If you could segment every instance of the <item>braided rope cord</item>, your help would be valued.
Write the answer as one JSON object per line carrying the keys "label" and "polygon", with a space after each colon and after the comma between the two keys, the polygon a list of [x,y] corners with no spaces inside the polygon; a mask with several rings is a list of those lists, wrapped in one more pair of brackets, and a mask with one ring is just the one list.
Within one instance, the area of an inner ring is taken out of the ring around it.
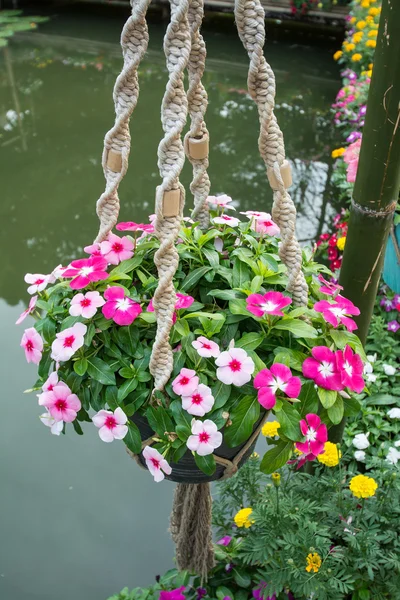
{"label": "braided rope cord", "polygon": [[[183,84],[184,72],[188,63],[191,43],[188,19],[189,0],[170,0],[171,8],[171,19],[164,40],[164,49],[169,76],[161,111],[162,125],[165,134],[158,147],[158,167],[163,180],[156,192],[156,234],[161,244],[155,255],[154,261],[158,270],[159,281],[153,300],[157,321],[157,330],[150,361],[150,370],[154,378],[155,390],[163,390],[171,374],[173,367],[173,355],[169,340],[176,299],[173,279],[179,263],[179,258],[175,245],[179,232],[185,198],[185,191],[178,178],[185,161],[185,154],[181,136],[187,117],[187,98]],[[164,216],[163,211],[164,194],[171,190],[180,190],[179,213],[173,217]]]}
{"label": "braided rope cord", "polygon": [[[106,189],[97,202],[97,212],[100,222],[100,228],[95,242],[100,242],[104,240],[117,222],[119,211],[118,187],[127,170],[130,145],[129,121],[132,113],[136,106],[139,96],[138,67],[147,49],[149,39],[146,18],[146,13],[151,0],[131,0],[132,14],[126,22],[121,35],[121,44],[124,61],[123,68],[115,83],[113,94],[116,116],[114,125],[107,133],[104,140],[104,148],[102,156],[102,163],[106,184]],[[116,160],[113,165],[110,160],[111,156]]]}
{"label": "braided rope cord", "polygon": [[210,182],[207,170],[209,163],[208,156],[201,159],[191,157],[189,150],[189,138],[203,138],[208,137],[208,132],[204,118],[208,103],[208,95],[201,81],[205,69],[206,49],[204,40],[201,34],[200,29],[204,14],[204,0],[189,0],[189,9],[188,16],[191,35],[191,50],[188,64],[189,86],[187,95],[189,112],[191,117],[191,126],[184,140],[184,144],[186,155],[193,167],[193,178],[190,189],[194,197],[194,208],[192,212],[192,219],[198,220],[202,229],[206,229],[209,224],[209,212],[206,200],[210,190]]}
{"label": "braided rope cord", "polygon": [[263,52],[263,48],[265,40],[265,17],[264,10],[259,0],[235,0],[235,18],[240,38],[250,58],[250,63],[248,77],[248,87],[250,95],[257,105],[260,124],[260,133],[258,142],[260,154],[267,168],[270,180],[274,177],[272,216],[281,229],[280,257],[287,267],[288,271],[288,283],[287,288],[293,295],[294,303],[298,305],[307,305],[308,293],[308,287],[302,271],[302,252],[295,233],[296,209],[283,181],[281,169],[285,162],[285,150],[283,136],[274,113],[275,97],[275,77],[270,65],[266,62]]}

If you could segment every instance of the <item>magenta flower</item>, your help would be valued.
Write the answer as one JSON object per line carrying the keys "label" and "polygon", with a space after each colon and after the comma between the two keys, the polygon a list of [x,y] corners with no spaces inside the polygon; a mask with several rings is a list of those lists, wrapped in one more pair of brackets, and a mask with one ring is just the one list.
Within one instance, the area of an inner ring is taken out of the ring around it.
{"label": "magenta flower", "polygon": [[213,218],[212,221],[214,224],[218,224],[227,225],[231,227],[235,227],[239,225],[240,221],[236,218],[223,214],[221,215]]}
{"label": "magenta flower", "polygon": [[194,392],[188,395],[182,395],[182,406],[189,414],[202,417],[211,410],[213,406],[215,401],[210,388],[204,384],[200,384]]}
{"label": "magenta flower", "polygon": [[60,381],[59,380],[57,371],[53,371],[50,375],[44,384],[43,383],[42,389],[44,392],[48,392],[53,390],[56,385],[68,387],[64,382]]}
{"label": "magenta flower", "polygon": [[216,424],[212,421],[208,419],[203,422],[202,421],[193,419],[191,428],[192,435],[190,435],[187,441],[187,447],[191,450],[195,452],[200,456],[205,456],[213,453],[214,449],[218,448],[222,443],[222,434],[218,430]]}
{"label": "magenta flower", "polygon": [[400,325],[397,320],[393,320],[388,323],[387,329],[395,333],[400,329]]}
{"label": "magenta flower", "polygon": [[[164,473],[170,476],[172,469],[166,460],[156,449],[149,446],[146,446],[142,453],[145,459],[147,467],[150,472],[153,476],[155,481],[158,482],[162,481],[165,477]],[[177,599],[175,600],[179,600],[180,596],[176,596],[172,597],[168,597],[172,600]],[[177,592],[179,590],[173,590],[173,592]],[[180,591],[185,588],[179,588]]]}
{"label": "magenta flower", "polygon": [[140,304],[125,296],[123,288],[117,286],[107,287],[104,293],[104,296],[107,301],[102,308],[102,314],[108,319],[113,319],[118,325],[125,326],[131,325],[132,323],[142,311]]}
{"label": "magenta flower", "polygon": [[101,247],[100,243],[94,243],[90,245],[84,247],[84,251],[92,256],[102,256]]}
{"label": "magenta flower", "polygon": [[267,218],[260,218],[256,217],[251,224],[251,228],[258,233],[266,234],[271,236],[275,236],[280,233],[280,229],[278,225],[272,220],[271,216],[267,214]]}
{"label": "magenta flower", "polygon": [[56,334],[56,338],[52,344],[52,350],[51,357],[58,362],[68,360],[74,355],[76,351],[84,345],[84,336],[87,330],[87,326],[82,323],[76,323],[71,327],[66,329]]}
{"label": "magenta flower", "polygon": [[385,296],[380,301],[380,306],[383,307],[386,312],[390,312],[394,308],[393,303],[393,301]]}
{"label": "magenta flower", "polygon": [[46,412],[39,416],[39,417],[41,421],[45,426],[49,427],[52,434],[55,435],[59,436],[60,435],[62,431],[64,426],[64,422],[62,421],[56,421],[51,415],[49,411]]}
{"label": "magenta flower", "polygon": [[250,294],[246,300],[247,305],[246,307],[248,311],[258,317],[263,317],[265,314],[269,314],[279,316],[284,316],[283,309],[284,308],[292,303],[291,299],[280,292],[270,291],[263,295],[261,294]]}
{"label": "magenta flower", "polygon": [[27,289],[27,292],[32,295],[42,291],[46,288],[49,283],[54,283],[55,279],[53,274],[48,275],[27,273],[24,278],[24,282],[31,284]]}
{"label": "magenta flower", "polygon": [[38,296],[32,296],[30,299],[28,308],[23,311],[17,320],[15,324],[18,325],[22,323],[28,315],[29,315],[35,310],[36,302],[38,298]]}
{"label": "magenta flower", "polygon": [[230,537],[232,536],[226,535],[216,542],[218,546],[219,545],[228,546],[232,540],[234,538]]}
{"label": "magenta flower", "polygon": [[139,231],[147,233],[154,233],[154,225],[151,223],[147,224],[131,222],[122,222],[116,225],[116,229],[120,231],[135,231],[133,232]]}
{"label": "magenta flower", "polygon": [[318,277],[318,281],[322,284],[318,291],[321,292],[321,293],[335,297],[342,289],[344,288],[337,283],[335,283],[332,281],[328,281],[321,275],[323,274],[319,274]]}
{"label": "magenta flower", "polygon": [[195,392],[199,384],[199,379],[195,371],[187,368],[182,368],[179,374],[172,383],[172,388],[175,394],[179,396],[189,396]]}
{"label": "magenta flower", "polygon": [[118,265],[122,261],[132,258],[134,247],[133,243],[125,236],[121,238],[113,233],[109,233],[107,239],[100,243],[101,252],[107,262],[114,265]]}
{"label": "magenta flower", "polygon": [[318,415],[310,413],[306,415],[306,420],[302,419],[300,422],[300,428],[302,435],[306,437],[306,442],[296,442],[296,448],[306,455],[313,455],[307,460],[313,460],[315,457],[324,452],[324,445],[328,438],[328,434],[326,425],[322,423],[320,418]]}
{"label": "magenta flower", "polygon": [[126,425],[128,418],[121,408],[119,406],[114,412],[107,410],[101,410],[95,414],[92,418],[94,425],[99,428],[99,436],[102,441],[109,443],[113,441],[114,439],[121,440],[128,434],[128,426]]}
{"label": "magenta flower", "polygon": [[351,315],[359,315],[360,311],[351,301],[339,295],[336,299],[336,302],[332,303],[326,300],[319,301],[314,304],[314,309],[322,314],[326,322],[330,323],[335,329],[340,323],[344,325],[348,331],[353,331],[358,328],[358,327],[354,320],[348,317]]}
{"label": "magenta flower", "polygon": [[361,358],[358,354],[353,352],[350,346],[346,345],[344,351],[338,350],[336,353],[337,368],[340,373],[342,384],[354,392],[361,393],[364,388],[365,384],[363,377],[363,370],[364,366]]}
{"label": "magenta flower", "polygon": [[292,376],[291,370],[285,364],[275,363],[270,369],[266,368],[261,370],[256,376],[253,383],[255,388],[258,389],[258,401],[267,410],[272,409],[276,403],[276,394],[279,390],[284,393],[290,398],[297,398],[300,392],[301,386],[301,381],[299,377]]}
{"label": "magenta flower", "polygon": [[206,201],[210,204],[224,209],[235,210],[237,210],[232,206],[229,204],[233,201],[232,198],[227,195],[223,194],[222,194],[218,196],[209,196]]}
{"label": "magenta flower", "polygon": [[207,357],[205,358],[213,357],[215,358],[219,356],[220,352],[219,347],[217,343],[207,339],[203,336],[201,336],[192,342],[192,346],[196,349],[198,354],[202,357]]}
{"label": "magenta flower", "polygon": [[178,588],[170,591],[162,590],[160,592],[159,600],[185,600],[185,597],[183,593],[182,593],[185,588],[186,587],[182,586]]}
{"label": "magenta flower", "polygon": [[64,385],[56,385],[51,391],[42,393],[39,397],[39,405],[45,406],[48,410],[51,416],[56,421],[73,422],[77,416],[77,412],[81,409],[81,403],[78,397],[72,393],[68,386]]}
{"label": "magenta flower", "polygon": [[107,268],[107,261],[104,257],[98,256],[92,256],[87,259],[81,259],[73,261],[71,263],[65,270],[63,273],[63,277],[71,277],[73,278],[69,285],[73,289],[81,289],[89,285],[89,283],[107,279],[108,278],[108,274],[105,269]]}
{"label": "magenta flower", "polygon": [[251,376],[255,369],[255,365],[251,357],[249,357],[246,351],[240,348],[231,348],[226,351],[221,353],[216,359],[215,363],[218,367],[216,374],[218,379],[222,382],[228,385],[232,384],[239,387],[247,383],[251,380]]}
{"label": "magenta flower", "polygon": [[20,346],[24,349],[27,362],[30,363],[39,364],[42,357],[43,341],[41,337],[37,331],[32,327],[25,330],[21,340]]}
{"label": "magenta flower", "polygon": [[265,589],[267,585],[266,581],[261,581],[257,588],[256,587],[253,591],[252,589],[252,595],[255,600],[276,600],[276,595],[274,594],[271,596],[265,596]]}
{"label": "magenta flower", "polygon": [[87,319],[92,318],[96,313],[98,308],[104,305],[105,301],[102,297],[99,292],[95,291],[85,293],[79,293],[72,298],[69,310],[70,315],[75,316],[81,316]]}
{"label": "magenta flower", "polygon": [[[177,291],[176,296],[175,311],[177,310],[189,308],[194,302],[194,298],[190,296],[182,294]],[[154,308],[153,299],[151,299],[147,308],[147,312],[154,312]],[[176,313],[173,314],[172,322],[175,323],[177,319]]]}
{"label": "magenta flower", "polygon": [[317,346],[312,349],[312,356],[305,359],[302,366],[302,369],[304,377],[311,379],[319,386],[325,389],[339,391],[343,389],[340,374],[337,369],[336,358],[335,354],[326,346]]}

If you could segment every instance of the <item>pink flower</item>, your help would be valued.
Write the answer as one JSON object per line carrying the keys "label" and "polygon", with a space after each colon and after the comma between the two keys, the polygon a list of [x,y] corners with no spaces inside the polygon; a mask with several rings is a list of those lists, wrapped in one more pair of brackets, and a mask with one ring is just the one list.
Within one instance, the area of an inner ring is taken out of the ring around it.
{"label": "pink flower", "polygon": [[202,357],[218,357],[220,353],[219,347],[217,343],[210,340],[203,336],[201,336],[192,342],[192,346],[197,350],[198,354]]}
{"label": "pink flower", "polygon": [[43,341],[41,337],[37,331],[32,327],[25,330],[21,340],[20,346],[24,348],[27,362],[30,363],[39,364],[42,357]]}
{"label": "pink flower", "polygon": [[212,220],[214,224],[220,224],[227,225],[233,227],[234,227],[238,226],[240,222],[239,219],[238,219],[224,214],[217,217],[214,217]]}
{"label": "pink flower", "polygon": [[247,383],[251,380],[251,376],[254,371],[255,367],[254,363],[251,357],[249,357],[246,351],[240,348],[231,348],[226,351],[221,353],[214,363],[219,367],[216,372],[217,378],[227,385],[232,384],[239,387]]}
{"label": "pink flower", "polygon": [[210,196],[206,199],[208,203],[224,209],[235,210],[236,210],[234,207],[229,204],[232,202],[232,198],[224,194],[217,196]]}
{"label": "pink flower", "polygon": [[109,264],[118,265],[122,261],[129,259],[133,256],[134,244],[125,236],[121,238],[113,233],[109,233],[107,238],[108,239],[100,243],[101,252]]}
{"label": "pink flower", "polygon": [[162,590],[160,592],[159,600],[185,600],[185,597],[183,593],[182,593],[185,588],[186,587],[182,586],[178,588],[170,591]]}
{"label": "pink flower", "polygon": [[322,314],[325,320],[326,321],[336,328],[340,323],[344,325],[349,332],[357,329],[357,325],[353,319],[349,318],[349,315],[359,315],[360,311],[351,301],[339,295],[338,295],[335,302],[332,303],[325,300],[319,301],[314,304],[314,309]]}
{"label": "pink flower", "polygon": [[318,277],[318,281],[322,284],[320,288],[319,289],[320,292],[334,297],[338,294],[337,293],[344,289],[343,288],[343,287],[336,283],[331,282],[326,280],[322,275],[323,274],[319,274]]}
{"label": "pink flower", "polygon": [[[190,296],[182,294],[178,292],[176,294],[175,312],[177,310],[189,308],[194,302],[194,298]],[[154,312],[153,298],[151,299],[148,305],[147,310],[149,312]],[[177,319],[176,314],[174,312],[172,322],[175,323]]]}
{"label": "pink flower", "polygon": [[165,477],[164,473],[170,476],[172,469],[166,460],[156,449],[149,446],[146,446],[142,453],[145,459],[147,467],[150,472],[153,476],[155,481],[158,482],[162,481]]}
{"label": "pink flower", "polygon": [[73,261],[71,263],[66,269],[63,274],[63,277],[71,277],[73,278],[69,286],[73,289],[81,289],[87,286],[89,283],[107,279],[109,274],[105,270],[107,266],[107,261],[104,257],[98,256],[92,256],[87,259],[81,259]]}
{"label": "pink flower", "polygon": [[300,422],[300,428],[302,435],[306,437],[306,442],[296,442],[296,448],[306,455],[308,455],[307,460],[313,460],[315,457],[324,452],[324,445],[328,438],[328,434],[326,425],[321,423],[321,420],[319,416],[311,413],[306,415],[306,420],[302,419]]}
{"label": "pink flower", "polygon": [[290,398],[297,398],[300,392],[301,386],[301,380],[297,377],[292,376],[291,370],[286,366],[279,363],[274,363],[270,369],[266,368],[261,370],[256,376],[254,380],[254,386],[258,390],[258,400],[261,405],[268,410],[273,408],[276,403],[276,394],[278,390],[283,392]]}
{"label": "pink flower", "polygon": [[95,426],[99,428],[99,436],[102,441],[109,443],[113,441],[114,439],[121,440],[128,434],[128,426],[126,425],[128,418],[121,408],[119,406],[114,412],[107,410],[101,410],[92,417],[92,420]]}
{"label": "pink flower", "polygon": [[16,326],[23,322],[28,315],[32,313],[35,309],[36,303],[38,296],[32,296],[30,299],[28,308],[23,311],[19,317],[16,322]]}
{"label": "pink flower", "polygon": [[50,428],[52,434],[55,435],[59,436],[60,435],[62,431],[64,426],[64,422],[62,421],[57,421],[51,416],[50,412],[46,411],[48,412],[44,413],[39,417],[42,423],[46,426]]}
{"label": "pink flower", "polygon": [[172,388],[175,394],[179,396],[189,396],[194,393],[197,388],[199,383],[199,379],[195,371],[187,368],[182,368],[179,374],[172,383]]}
{"label": "pink flower", "polygon": [[231,536],[227,535],[225,536],[224,536],[219,540],[216,543],[219,545],[228,546],[232,540],[233,539]]}
{"label": "pink flower", "polygon": [[264,218],[259,218],[257,217],[252,221],[251,226],[252,229],[259,233],[264,233],[271,236],[275,236],[280,233],[280,229],[278,225],[274,222],[269,214]]}
{"label": "pink flower", "polygon": [[204,384],[200,384],[194,392],[188,395],[182,395],[182,406],[189,414],[199,416],[201,417],[211,410],[213,406],[215,401],[210,388]]}
{"label": "pink flower", "polygon": [[203,422],[202,421],[193,419],[191,429],[192,435],[190,435],[187,441],[187,447],[192,451],[196,452],[200,456],[205,456],[213,453],[214,449],[218,448],[222,443],[222,434],[218,431],[215,423],[208,419]]}
{"label": "pink flower", "polygon": [[116,324],[123,326],[130,325],[142,311],[140,304],[135,302],[128,297],[126,297],[123,288],[117,286],[107,287],[104,293],[104,296],[107,301],[103,307],[102,310],[103,315],[108,319],[113,319]]}
{"label": "pink flower", "polygon": [[76,351],[84,345],[84,336],[87,330],[87,326],[82,323],[76,323],[71,327],[66,329],[56,334],[56,338],[52,344],[52,350],[51,357],[58,362],[68,360],[73,356]]}
{"label": "pink flower", "polygon": [[344,154],[343,157],[344,160],[348,166],[347,169],[347,180],[350,184],[355,182],[358,166],[359,156],[361,144],[361,139],[358,139],[349,145]]}
{"label": "pink flower", "polygon": [[27,273],[24,278],[24,282],[32,284],[28,287],[27,292],[32,295],[42,291],[46,288],[49,283],[54,283],[55,279],[53,274],[48,275]]}
{"label": "pink flower", "polygon": [[63,267],[60,263],[52,272],[51,276],[55,278],[53,279],[59,279],[63,277],[64,275],[64,273],[67,268],[68,267]]}
{"label": "pink flower", "polygon": [[304,377],[311,379],[319,386],[325,389],[339,391],[343,389],[340,374],[337,369],[336,358],[335,354],[326,346],[317,346],[312,349],[312,356],[305,359],[302,366],[302,369]]}
{"label": "pink flower", "polygon": [[84,247],[84,251],[92,256],[102,256],[101,247],[100,243],[95,243]]}
{"label": "pink flower", "polygon": [[120,231],[141,231],[147,233],[153,233],[154,231],[154,226],[152,223],[146,224],[131,222],[122,222],[116,225],[116,229]]}
{"label": "pink flower", "polygon": [[270,217],[269,213],[256,211],[245,211],[239,213],[244,215],[250,219],[260,219],[264,220],[265,219],[269,219]]}
{"label": "pink flower", "polygon": [[75,316],[81,316],[87,319],[92,318],[96,313],[98,308],[105,304],[105,300],[101,297],[100,293],[96,291],[92,291],[85,294],[81,293],[76,294],[72,299],[69,310],[70,315]]}
{"label": "pink flower", "polygon": [[44,392],[48,392],[53,390],[56,385],[68,387],[64,382],[60,381],[59,380],[57,371],[53,371],[50,375],[44,384],[43,383],[42,389]]}
{"label": "pink flower", "polygon": [[363,377],[362,378],[364,365],[361,358],[357,353],[353,353],[352,349],[346,344],[344,351],[338,350],[336,353],[336,360],[338,371],[340,372],[342,384],[351,390],[357,393],[361,393],[364,388],[365,384]]}
{"label": "pink flower", "polygon": [[280,316],[285,316],[281,310],[292,303],[292,299],[284,295],[280,292],[270,291],[263,295],[261,294],[250,294],[246,300],[247,305],[246,307],[248,311],[258,317],[262,317],[266,314],[270,314]]}
{"label": "pink flower", "polygon": [[78,397],[72,393],[68,386],[64,385],[56,385],[51,391],[45,392],[39,396],[39,405],[45,406],[48,410],[51,416],[56,421],[73,422],[77,416],[77,412],[81,409],[81,403]]}

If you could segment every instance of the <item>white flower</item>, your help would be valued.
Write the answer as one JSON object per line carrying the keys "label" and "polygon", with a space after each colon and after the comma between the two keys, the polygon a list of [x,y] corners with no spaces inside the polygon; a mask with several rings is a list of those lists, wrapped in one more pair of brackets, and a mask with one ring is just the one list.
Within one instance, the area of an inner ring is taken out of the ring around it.
{"label": "white flower", "polygon": [[355,435],[355,436],[352,443],[358,450],[364,450],[370,446],[370,444],[368,440],[370,434],[369,432],[366,434],[360,433]]}
{"label": "white flower", "polygon": [[366,374],[365,378],[367,381],[368,382],[373,383],[377,380],[378,376],[372,373],[368,373],[370,374]]}
{"label": "white flower", "polygon": [[400,452],[394,447],[390,447],[387,455],[386,460],[389,464],[396,465],[400,459]]}
{"label": "white flower", "polygon": [[373,367],[371,363],[370,362],[366,362],[364,366],[363,372],[364,374],[368,374],[373,372]]}
{"label": "white flower", "polygon": [[395,374],[396,372],[396,368],[391,365],[385,364],[385,362],[382,366],[382,367],[384,371],[387,376],[391,376]]}
{"label": "white flower", "polygon": [[367,355],[367,359],[370,363],[374,363],[377,359],[377,353],[372,354],[374,355]]}
{"label": "white flower", "polygon": [[399,447],[400,445],[400,440],[399,440],[395,442],[394,441],[394,445],[395,447]]}
{"label": "white flower", "polygon": [[387,416],[390,418],[396,419],[400,419],[400,408],[393,408],[388,411]]}
{"label": "white flower", "polygon": [[62,431],[64,426],[64,422],[61,420],[62,421],[57,421],[51,416],[50,411],[39,416],[40,419],[44,425],[50,428],[52,434],[55,435],[59,436],[60,435]]}
{"label": "white flower", "polygon": [[361,450],[358,450],[354,452],[354,457],[357,461],[361,462],[365,460],[366,456],[366,455],[365,451]]}

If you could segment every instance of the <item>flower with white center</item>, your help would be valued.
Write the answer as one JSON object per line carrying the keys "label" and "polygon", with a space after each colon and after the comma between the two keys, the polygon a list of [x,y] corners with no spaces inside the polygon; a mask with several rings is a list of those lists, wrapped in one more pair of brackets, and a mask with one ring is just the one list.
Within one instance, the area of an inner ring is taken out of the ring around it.
{"label": "flower with white center", "polygon": [[399,451],[394,447],[390,447],[387,455],[386,460],[389,464],[396,465],[400,459],[400,451]]}
{"label": "flower with white center", "polygon": [[42,291],[46,288],[49,283],[54,283],[55,278],[52,274],[48,275],[27,273],[24,278],[25,282],[30,284],[27,290],[28,293],[32,295]]}
{"label": "flower with white center", "polygon": [[203,336],[201,336],[192,342],[192,346],[196,349],[198,354],[202,357],[208,358],[211,357],[217,358],[221,352],[217,343],[207,339]]}
{"label": "flower with white center", "polygon": [[366,456],[366,454],[364,450],[356,450],[354,453],[354,457],[357,461],[362,462],[365,460]]}
{"label": "flower with white center", "polygon": [[191,394],[187,396],[186,395],[182,396],[182,406],[189,414],[202,417],[203,416],[212,409],[215,401],[210,388],[204,384],[200,384],[196,390]]}
{"label": "flower with white center", "polygon": [[154,478],[155,482],[161,482],[165,477],[164,473],[170,476],[172,469],[166,460],[156,449],[149,446],[146,446],[142,453],[145,459],[147,467]]}
{"label": "flower with white center", "polygon": [[279,363],[274,363],[270,369],[266,368],[261,370],[256,376],[254,380],[254,386],[258,391],[258,401],[262,406],[268,410],[273,408],[276,403],[276,395],[279,391],[285,394],[290,398],[297,398],[300,392],[301,386],[301,380],[297,377],[293,377],[291,371],[286,365]]}
{"label": "flower with white center", "polygon": [[395,375],[396,371],[396,369],[394,366],[387,364],[383,363],[385,364],[382,364],[382,369],[383,367],[384,372],[387,376],[391,376]]}
{"label": "flower with white center", "polygon": [[70,315],[75,316],[81,316],[88,319],[93,317],[96,313],[98,308],[104,305],[105,301],[102,297],[98,291],[92,291],[85,294],[81,293],[76,294],[72,299],[69,309]]}
{"label": "flower with white center", "polygon": [[222,434],[218,430],[216,424],[212,421],[208,419],[203,422],[202,421],[193,419],[191,428],[192,435],[190,435],[187,441],[187,447],[191,450],[195,452],[200,456],[205,456],[213,453],[214,449],[218,448],[222,443]]}
{"label": "flower with white center", "polygon": [[240,348],[230,348],[229,350],[221,353],[218,357],[215,362],[218,367],[216,374],[218,379],[222,382],[228,385],[232,384],[239,387],[247,383],[251,380],[251,376],[255,369],[255,365],[251,357],[249,357],[246,351]]}
{"label": "flower with white center", "polygon": [[111,286],[106,289],[104,293],[104,297],[107,301],[102,308],[102,313],[107,319],[111,319],[120,326],[130,326],[142,311],[141,305],[125,295],[124,289],[118,286]]}
{"label": "flower with white center", "polygon": [[182,368],[179,374],[172,383],[172,387],[175,394],[179,396],[188,396],[194,393],[197,388],[199,383],[199,379],[195,371],[187,368]]}
{"label": "flower with white center", "polygon": [[292,303],[292,299],[279,292],[270,291],[263,295],[258,293],[252,294],[249,295],[246,300],[246,309],[257,317],[262,317],[266,314],[269,314],[279,316],[284,316],[283,309]]}
{"label": "flower with white center", "polygon": [[387,414],[388,417],[394,419],[400,419],[400,408],[393,408],[389,410]]}
{"label": "flower with white center", "polygon": [[56,338],[52,344],[52,349],[51,358],[57,362],[70,360],[69,359],[74,355],[77,350],[83,346],[84,342],[84,336],[87,330],[87,326],[82,323],[77,323],[72,327],[68,328],[56,334]]}
{"label": "flower with white center", "polygon": [[50,412],[45,412],[47,413],[44,413],[39,417],[41,421],[45,426],[49,427],[52,434],[55,435],[59,436],[60,435],[62,431],[64,426],[64,422],[62,421],[57,421],[51,416]]}
{"label": "flower with white center", "polygon": [[364,450],[370,446],[370,444],[368,438],[370,434],[370,431],[366,434],[360,433],[355,435],[353,440],[352,442],[353,446],[357,448],[359,450]]}
{"label": "flower with white center", "polygon": [[96,414],[92,418],[94,425],[99,428],[99,436],[103,442],[109,443],[113,441],[114,439],[121,440],[128,434],[128,427],[126,424],[128,420],[127,416],[119,406],[114,412],[106,410],[101,410]]}

